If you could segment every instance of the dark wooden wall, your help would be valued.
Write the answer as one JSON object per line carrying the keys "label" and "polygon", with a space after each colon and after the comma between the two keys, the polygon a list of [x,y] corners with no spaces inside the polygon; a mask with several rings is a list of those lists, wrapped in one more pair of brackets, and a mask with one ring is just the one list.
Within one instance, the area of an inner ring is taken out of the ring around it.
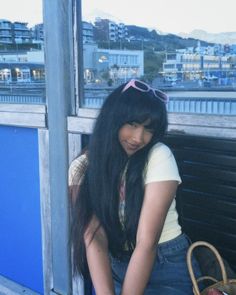
{"label": "dark wooden wall", "polygon": [[184,230],[190,237],[193,241],[200,240],[204,240],[213,244],[236,271],[236,140],[178,135],[168,135],[165,141],[174,153],[176,158],[183,183],[179,187],[177,195],[177,206],[180,216],[180,221]]}

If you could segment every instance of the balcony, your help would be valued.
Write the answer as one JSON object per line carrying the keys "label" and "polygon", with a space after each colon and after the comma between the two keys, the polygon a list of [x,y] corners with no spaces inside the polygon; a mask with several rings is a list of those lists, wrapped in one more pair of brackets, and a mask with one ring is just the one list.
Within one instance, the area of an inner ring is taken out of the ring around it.
{"label": "balcony", "polygon": [[8,23],[9,22],[3,23],[5,22],[0,22],[0,30],[11,30],[11,23],[10,22]]}
{"label": "balcony", "polygon": [[2,30],[1,32],[0,30],[0,37],[10,37],[8,38],[12,37],[11,31],[6,31]]}
{"label": "balcony", "polygon": [[[66,175],[69,163],[81,149],[83,136],[91,134],[99,109],[89,108],[90,104],[100,106],[104,98],[104,93],[99,97],[97,92],[91,95],[91,89],[85,95],[85,108],[72,109],[76,106],[74,88],[74,70],[72,56],[67,40],[72,18],[66,19],[72,9],[60,1],[47,0],[45,10],[45,31],[51,35],[46,45],[47,65],[47,104],[29,104],[30,101],[9,103],[11,98],[0,103],[0,174],[1,178],[0,193],[0,229],[1,235],[0,258],[0,293],[5,294],[51,295],[58,294],[71,294],[71,270],[68,240],[69,201],[66,189],[67,185]],[[191,97],[184,91],[179,95],[171,91],[169,108],[173,102],[173,110],[169,110],[169,128],[165,141],[171,148],[176,156],[183,182],[177,196],[181,222],[186,232],[194,239],[203,239],[213,243],[236,271],[236,219],[235,215],[236,203],[236,142],[235,91],[221,93],[215,102],[213,92],[202,93]],[[77,293],[83,295],[83,283]],[[112,88],[106,87],[103,91],[108,93]],[[101,102],[90,103],[95,99]],[[13,95],[10,88],[8,95]]]}
{"label": "balcony", "polygon": [[[47,226],[49,209],[46,175],[45,175],[48,164],[46,157],[47,150],[46,129],[47,124],[46,109],[44,105],[32,105],[28,103],[18,104],[5,101],[0,106],[0,137],[2,141],[0,148],[1,169],[0,173],[4,186],[1,186],[1,206],[0,223],[4,226],[1,230],[3,240],[9,251],[4,253],[5,257],[1,256],[1,274],[23,285],[28,294],[38,295],[43,293],[43,276],[41,251],[44,243],[41,239],[41,226]],[[236,267],[234,243],[235,243],[235,211],[236,201],[234,192],[236,191],[236,160],[235,156],[236,140],[235,127],[236,129],[235,115],[214,115],[171,112],[169,118],[170,128],[166,143],[174,150],[184,183],[178,194],[178,204],[182,209],[181,217],[183,225],[192,238],[213,241],[231,264]],[[81,109],[81,118],[73,117],[68,117],[68,132],[70,140],[70,153],[72,156],[74,147],[81,132],[87,134],[91,133],[93,122],[97,114],[97,110]],[[18,257],[13,262],[26,267],[13,268],[5,267],[12,264],[11,255],[14,245],[9,245],[9,238],[15,241],[14,231],[25,233],[17,241]],[[11,286],[21,294],[22,288],[17,284],[11,282]],[[8,185],[18,173],[17,186]],[[0,292],[2,291],[1,286],[7,280],[0,276]],[[44,192],[41,196],[41,214],[40,211],[40,190]],[[47,233],[46,243],[50,242],[49,233]],[[45,217],[40,225],[40,214]],[[9,209],[6,214],[2,211],[4,207]],[[213,240],[216,234],[219,240]],[[14,210],[17,205],[17,215]],[[49,256],[46,262],[50,264]],[[37,171],[41,171],[40,178]],[[14,165],[14,171],[10,168]],[[10,225],[12,230],[8,232]],[[211,217],[209,222],[209,213]]]}

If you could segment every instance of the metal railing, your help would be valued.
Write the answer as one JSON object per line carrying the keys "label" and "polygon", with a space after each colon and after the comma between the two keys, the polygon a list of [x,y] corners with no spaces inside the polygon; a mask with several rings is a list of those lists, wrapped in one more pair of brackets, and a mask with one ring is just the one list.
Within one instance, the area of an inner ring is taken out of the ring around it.
{"label": "metal railing", "polygon": [[31,94],[33,95],[21,94],[0,94],[0,103],[5,103],[24,104],[45,104],[46,102],[45,96],[41,95]]}
{"label": "metal railing", "polygon": [[[196,113],[203,114],[209,114],[232,115],[236,115],[236,96],[232,97],[222,98],[223,97],[218,98],[213,95],[208,97],[192,96],[187,96],[183,97],[179,96],[175,96],[170,94],[170,99],[167,105],[168,112]],[[85,93],[83,103],[83,107],[92,108],[100,108],[104,102],[105,98],[112,90],[108,88],[102,91],[97,89],[85,89]]]}
{"label": "metal railing", "polygon": [[[176,97],[170,95],[170,99],[167,105],[168,112],[187,113],[204,114],[227,115],[236,115],[236,97],[219,98],[211,97],[212,96],[202,98],[200,97]],[[46,104],[46,99],[44,94],[10,94],[0,93],[0,103],[30,104]],[[83,102],[82,107],[89,108],[101,108],[106,96],[109,94],[110,89],[106,89],[102,91],[94,91],[85,92],[85,94]]]}
{"label": "metal railing", "polygon": [[195,97],[187,98],[174,97],[170,97],[170,100],[167,106],[168,111],[171,112],[195,113],[204,114],[227,115],[236,115],[236,98],[217,99],[212,97],[202,98]]}

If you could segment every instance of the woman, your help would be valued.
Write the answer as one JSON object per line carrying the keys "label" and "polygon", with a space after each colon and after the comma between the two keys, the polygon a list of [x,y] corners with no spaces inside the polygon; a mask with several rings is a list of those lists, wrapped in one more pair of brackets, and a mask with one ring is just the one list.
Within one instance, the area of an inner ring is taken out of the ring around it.
{"label": "woman", "polygon": [[[175,206],[175,196],[178,185],[181,181],[173,154],[168,147],[161,142],[167,128],[167,113],[166,108],[167,96],[159,90],[152,88],[144,82],[136,80],[132,80],[114,90],[106,100],[97,119],[90,141],[87,154],[81,156],[73,162],[70,168],[70,179],[75,178],[79,188],[74,190],[76,196],[73,214],[72,240],[73,244],[73,260],[76,271],[86,277],[90,275],[97,295],[143,295],[171,295],[192,294],[192,287],[186,265],[186,254],[189,243],[188,238],[182,232],[178,220],[178,216]],[[196,273],[198,264],[194,263]]]}

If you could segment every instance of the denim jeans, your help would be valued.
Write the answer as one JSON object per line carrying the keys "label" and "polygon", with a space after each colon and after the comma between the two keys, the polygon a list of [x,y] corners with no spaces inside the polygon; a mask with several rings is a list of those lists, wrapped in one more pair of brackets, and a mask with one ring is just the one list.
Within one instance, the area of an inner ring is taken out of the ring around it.
{"label": "denim jeans", "polygon": [[[183,234],[169,241],[159,244],[157,248],[157,253],[153,269],[148,283],[145,290],[145,295],[193,295],[192,285],[187,267],[186,258],[187,251],[190,244],[188,237],[184,234]],[[129,257],[123,258],[125,259],[121,261],[111,256],[111,261],[113,276],[115,287],[116,295],[120,295],[122,286],[126,271],[129,261]],[[200,276],[200,272],[198,264],[194,257],[192,262],[194,273],[196,274],[196,278]]]}

